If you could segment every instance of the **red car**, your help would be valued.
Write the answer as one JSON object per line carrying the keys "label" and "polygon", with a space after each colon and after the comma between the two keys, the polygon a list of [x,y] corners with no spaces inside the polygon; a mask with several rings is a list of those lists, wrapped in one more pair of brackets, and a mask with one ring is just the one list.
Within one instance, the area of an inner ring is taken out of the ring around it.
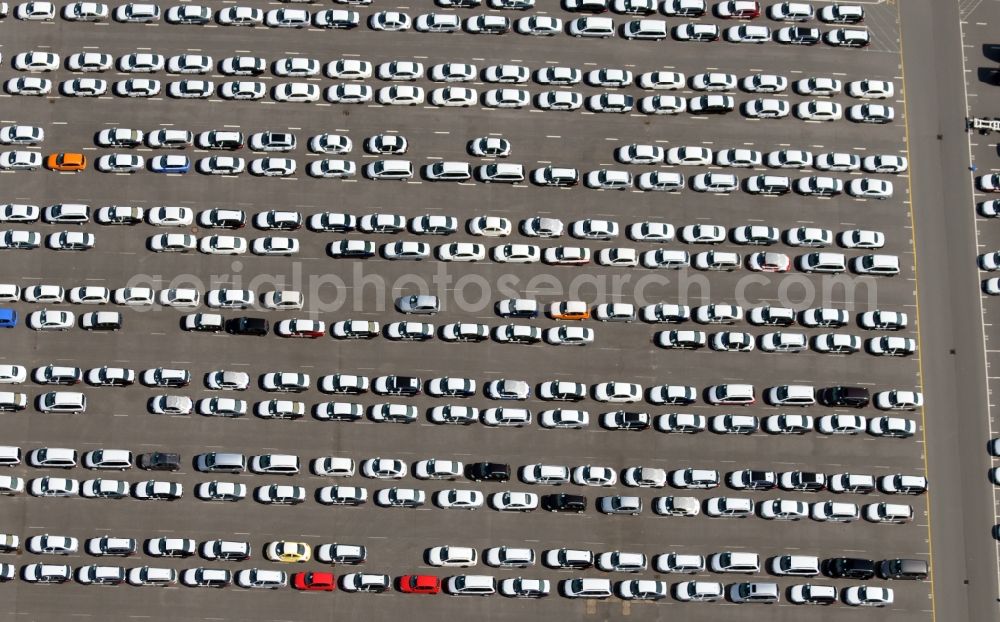
{"label": "red car", "polygon": [[728,19],[753,19],[758,17],[760,13],[760,8],[758,0],[726,0],[717,4],[715,8],[716,15],[721,18]]}
{"label": "red car", "polygon": [[307,591],[334,591],[336,587],[336,580],[333,573],[323,572],[301,572],[292,574],[292,584],[294,588]]}
{"label": "red car", "polygon": [[402,575],[399,580],[399,590],[405,593],[436,594],[440,592],[441,584],[441,578],[429,575]]}

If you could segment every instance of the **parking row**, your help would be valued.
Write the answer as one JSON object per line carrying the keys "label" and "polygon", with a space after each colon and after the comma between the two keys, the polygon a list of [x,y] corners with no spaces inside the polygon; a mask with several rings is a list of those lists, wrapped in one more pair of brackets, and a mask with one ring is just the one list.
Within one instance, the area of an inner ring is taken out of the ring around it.
{"label": "parking row", "polygon": [[129,73],[150,74],[165,71],[170,74],[257,77],[262,76],[269,67],[275,77],[314,78],[323,75],[334,80],[366,80],[375,77],[384,81],[410,81],[425,79],[435,82],[523,84],[532,79],[539,85],[563,86],[586,85],[604,88],[624,88],[633,84],[643,90],[668,91],[687,90],[707,92],[731,92],[739,89],[748,93],[767,94],[785,93],[791,87],[795,94],[806,96],[832,97],[843,93],[852,98],[866,100],[891,99],[895,93],[893,81],[865,79],[845,82],[838,78],[819,76],[801,78],[791,82],[783,75],[756,73],[744,76],[716,71],[692,74],[690,80],[684,72],[660,70],[636,74],[630,69],[607,67],[584,71],[574,67],[550,66],[534,69],[524,65],[512,64],[489,65],[480,70],[477,64],[452,62],[428,65],[426,71],[424,62],[396,60],[375,65],[370,61],[354,58],[341,58],[322,63],[318,59],[299,56],[281,58],[270,62],[265,58],[253,56],[228,56],[216,64],[212,56],[201,54],[181,54],[168,57],[154,52],[135,52],[115,57],[105,52],[79,52],[67,55],[64,63],[58,53],[38,50],[19,53],[12,57],[11,65],[15,70],[33,73],[55,72],[62,65],[71,72],[98,73],[115,70],[121,75]]}

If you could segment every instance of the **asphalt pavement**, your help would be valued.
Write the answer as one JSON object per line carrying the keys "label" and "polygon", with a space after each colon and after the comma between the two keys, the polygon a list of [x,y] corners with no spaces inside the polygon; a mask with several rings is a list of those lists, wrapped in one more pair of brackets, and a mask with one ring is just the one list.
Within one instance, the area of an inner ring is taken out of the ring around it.
{"label": "asphalt pavement", "polygon": [[[852,313],[852,324],[838,332],[873,337],[853,324],[855,314],[874,309],[905,311],[912,320],[902,336],[916,337],[916,302],[907,175],[880,176],[896,184],[889,201],[754,196],[625,192],[460,183],[315,180],[305,175],[307,137],[324,131],[350,135],[358,168],[375,158],[360,149],[364,136],[394,131],[408,138],[414,167],[442,159],[482,163],[465,152],[472,137],[501,134],[514,145],[510,160],[532,168],[548,165],[648,171],[614,162],[613,149],[630,143],[733,147],[905,155],[906,110],[897,96],[895,123],[884,125],[745,120],[738,112],[720,117],[661,117],[524,110],[450,109],[255,102],[2,97],[0,122],[42,125],[48,133],[41,152],[81,150],[92,160],[112,150],[95,147],[94,134],[108,127],[293,131],[299,142],[295,179],[179,175],[28,172],[0,175],[5,202],[156,206],[227,207],[254,213],[274,209],[405,215],[504,216],[514,223],[531,216],[613,219],[622,226],[651,219],[686,224],[801,226],[884,231],[887,253],[899,255],[902,273],[894,278],[839,280],[792,272],[783,276],[615,268],[330,259],[324,247],[344,235],[296,231],[303,250],[294,258],[154,254],[146,249],[146,238],[171,228],[83,226],[97,236],[97,248],[85,253],[10,251],[4,256],[3,283],[34,284],[216,288],[298,289],[307,295],[303,312],[249,312],[276,321],[287,318],[402,320],[392,301],[425,286],[445,303],[434,325],[457,321],[501,325],[492,303],[513,293],[541,301],[725,303],[839,307]],[[842,495],[852,503],[901,502],[914,506],[916,520],[905,525],[797,523],[656,516],[650,508],[654,496],[689,492],[612,488],[641,495],[647,507],[639,517],[602,515],[592,508],[603,490],[573,486],[424,482],[407,477],[402,485],[433,491],[457,485],[484,491],[579,492],[591,505],[583,515],[449,511],[440,509],[330,508],[312,501],[296,507],[207,503],[192,497],[197,483],[214,479],[190,465],[199,452],[292,453],[306,461],[319,456],[500,460],[518,466],[536,463],[677,468],[812,470],[826,473],[925,474],[923,428],[910,440],[855,436],[733,436],[611,432],[592,425],[581,431],[450,426],[331,422],[153,416],[145,406],[158,391],[136,385],[125,389],[83,387],[91,403],[86,415],[45,415],[31,411],[5,417],[7,442],[21,446],[178,451],[185,460],[180,472],[164,478],[185,484],[185,498],[174,503],[14,497],[0,506],[0,525],[23,538],[42,533],[93,536],[228,538],[252,542],[255,559],[225,566],[320,570],[318,562],[292,567],[263,560],[263,546],[273,539],[366,544],[370,554],[364,570],[398,576],[415,571],[446,577],[466,571],[426,567],[422,552],[435,545],[562,547],[659,553],[750,550],[766,558],[781,554],[930,559],[925,497]],[[652,344],[654,332],[671,326],[585,323],[596,331],[595,343],[582,349],[481,343],[295,340],[186,333],[179,330],[180,309],[126,310],[121,333],[36,333],[22,326],[6,333],[0,362],[25,364],[189,368],[195,380],[178,394],[211,398],[201,379],[212,370],[299,371],[318,377],[338,373],[473,377],[481,387],[491,379],[607,381],[707,386],[730,382],[753,383],[759,394],[777,384],[849,385],[910,390],[920,387],[920,359],[827,355],[666,351]],[[517,63],[534,69],[562,64],[587,70],[609,65],[644,71],[778,73],[792,81],[814,75],[893,80],[901,93],[896,5],[866,5],[874,43],[866,50],[662,42],[403,33],[300,31],[159,25],[0,22],[5,60],[27,49],[48,49],[64,55],[93,47],[117,56],[134,51],[266,57],[362,58],[378,63],[400,58],[424,62]],[[705,604],[572,601],[555,595],[559,579],[606,574],[480,566],[467,572],[551,579],[554,594],[540,601],[436,596],[321,594],[222,589],[7,585],[10,619],[65,620],[68,615],[99,616],[113,601],[115,619],[310,620],[398,617],[401,605],[417,621],[459,614],[499,620],[634,617],[648,621],[678,614],[688,620],[757,619],[762,608],[729,603]],[[859,618],[930,620],[929,582],[893,582],[897,601],[886,610],[857,612]],[[847,609],[792,606],[784,596],[766,612],[770,620],[839,619]],[[292,482],[312,490],[334,482],[304,472],[290,479],[247,474],[217,477],[253,486]],[[628,241],[533,240],[515,233],[511,242],[648,249],[655,245]],[[504,243],[459,232],[447,238],[351,234],[380,244],[401,239]],[[447,401],[428,397],[389,399],[366,394],[357,403],[406,402],[425,410]],[[773,491],[746,494],[756,500],[790,498],[811,502],[839,496]],[[162,561],[141,554],[123,565],[220,566],[196,559]],[[751,579],[706,573],[699,579],[716,581],[775,580],[784,589],[800,581],[761,574]],[[784,412],[761,402],[737,412],[763,417]],[[729,412],[699,400],[686,411],[710,416]],[[309,406],[330,398],[312,389],[296,398]],[[254,387],[237,397],[253,402],[275,397]],[[615,408],[589,399],[581,403],[593,416]],[[374,491],[388,485],[358,476],[349,481]],[[759,336],[769,330],[742,322],[731,328]],[[80,554],[65,561],[78,566],[106,561]],[[504,404],[477,397],[465,401],[482,409]],[[535,414],[554,405],[533,398],[526,404]],[[693,496],[743,495],[723,487]],[[77,467],[65,475],[83,480],[97,475]],[[22,554],[0,562],[29,563],[43,558]],[[673,166],[689,175],[722,168]],[[839,411],[817,406],[802,411],[817,417]],[[793,256],[809,251],[780,244],[772,248]],[[29,479],[43,472],[23,466],[12,472]],[[237,233],[251,239],[268,235],[249,226]],[[933,417],[928,411],[927,432],[948,424]],[[149,474],[131,470],[121,478],[141,482]],[[547,2],[538,11],[573,17]],[[790,91],[780,96],[793,104],[809,99]],[[581,84],[572,89],[590,96],[603,90]],[[528,323],[547,329],[557,322],[541,317]],[[38,223],[27,228],[48,234],[58,227]],[[745,253],[755,250],[726,243],[717,248]],[[32,398],[47,389],[29,384],[24,389]],[[846,107],[858,102],[841,93],[834,98]],[[522,87],[535,94],[546,88],[531,81]],[[18,302],[22,316],[41,307]],[[829,330],[795,327],[811,337]],[[702,251],[673,240],[667,247]],[[857,582],[821,579],[842,588]],[[949,491],[931,476],[932,491]],[[188,148],[191,159],[213,155]],[[690,325],[710,333],[728,328]],[[757,96],[737,91],[738,103]],[[17,74],[6,64],[0,79]],[[820,172],[788,171],[795,178]],[[846,181],[861,173],[834,173]],[[654,415],[671,408],[645,406]],[[480,93],[495,86],[475,81]]]}

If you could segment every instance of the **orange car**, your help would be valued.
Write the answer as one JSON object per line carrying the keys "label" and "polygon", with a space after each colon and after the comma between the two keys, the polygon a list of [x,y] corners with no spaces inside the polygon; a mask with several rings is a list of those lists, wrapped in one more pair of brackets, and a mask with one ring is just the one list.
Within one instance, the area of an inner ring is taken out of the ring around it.
{"label": "orange car", "polygon": [[549,316],[554,319],[571,320],[584,320],[590,318],[590,311],[588,306],[585,302],[579,301],[565,301],[553,303],[549,306]]}
{"label": "orange car", "polygon": [[85,155],[81,153],[54,153],[49,155],[46,160],[46,167],[54,171],[81,171],[86,169],[87,161]]}

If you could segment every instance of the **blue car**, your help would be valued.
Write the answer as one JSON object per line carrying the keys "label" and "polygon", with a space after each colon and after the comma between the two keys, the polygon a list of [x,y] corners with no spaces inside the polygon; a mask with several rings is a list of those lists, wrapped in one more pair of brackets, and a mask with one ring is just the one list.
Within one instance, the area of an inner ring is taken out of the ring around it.
{"label": "blue car", "polygon": [[12,328],[17,325],[18,315],[16,311],[12,309],[0,308],[0,328]]}
{"label": "blue car", "polygon": [[149,161],[150,171],[158,173],[166,173],[181,174],[186,173],[190,170],[191,164],[189,158],[184,155],[161,155],[153,158]]}

